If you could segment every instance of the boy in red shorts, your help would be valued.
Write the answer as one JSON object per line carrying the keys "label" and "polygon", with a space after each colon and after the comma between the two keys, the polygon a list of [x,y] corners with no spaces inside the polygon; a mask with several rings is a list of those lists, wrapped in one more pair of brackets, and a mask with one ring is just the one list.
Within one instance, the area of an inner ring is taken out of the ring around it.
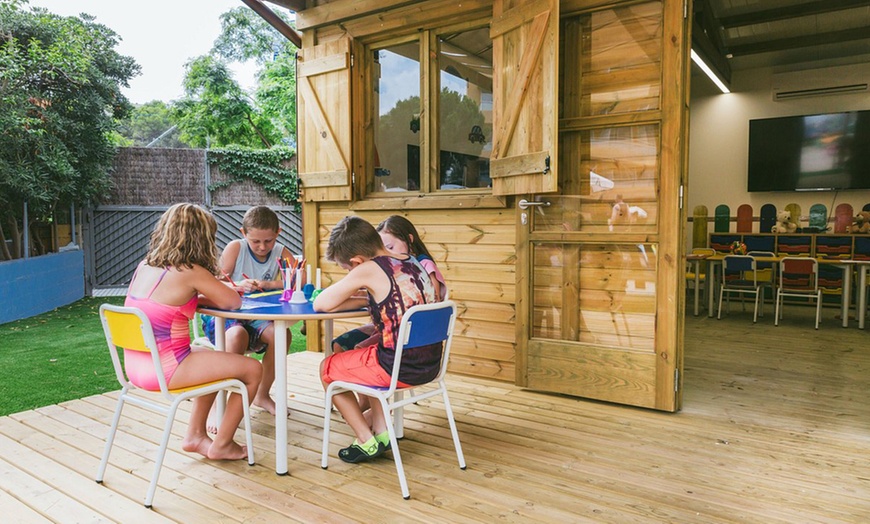
{"label": "boy in red shorts", "polygon": [[[379,234],[371,224],[356,216],[349,216],[338,223],[331,232],[325,257],[349,271],[347,276],[322,291],[313,304],[316,311],[330,312],[368,307],[373,323],[381,337],[371,346],[332,355],[321,363],[320,374],[325,389],[330,382],[338,380],[374,386],[389,386],[395,353],[396,339],[403,314],[409,307],[436,301],[435,289],[427,272],[413,256],[393,254],[386,250]],[[386,452],[389,438],[380,402],[371,402],[370,416],[367,421],[353,392],[345,392],[333,397],[333,403],[353,430],[356,438],[350,446],[341,450],[338,455],[343,461],[354,463],[372,459]],[[441,356],[441,343],[407,350],[403,355],[398,385],[416,385],[431,381],[438,373]],[[358,293],[365,289],[365,297]]]}

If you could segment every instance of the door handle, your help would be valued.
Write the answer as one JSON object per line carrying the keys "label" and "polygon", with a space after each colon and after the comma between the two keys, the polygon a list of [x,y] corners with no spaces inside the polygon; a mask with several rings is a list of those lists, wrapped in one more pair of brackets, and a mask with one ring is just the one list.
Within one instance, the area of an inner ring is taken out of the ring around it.
{"label": "door handle", "polygon": [[552,204],[548,201],[529,201],[522,199],[518,203],[518,207],[522,210],[527,210],[529,207],[536,206],[548,207]]}

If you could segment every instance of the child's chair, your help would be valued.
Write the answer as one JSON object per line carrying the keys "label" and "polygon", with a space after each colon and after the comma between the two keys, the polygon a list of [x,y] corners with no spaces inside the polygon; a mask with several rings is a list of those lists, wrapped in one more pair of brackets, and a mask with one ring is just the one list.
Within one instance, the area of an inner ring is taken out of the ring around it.
{"label": "child's chair", "polygon": [[[326,391],[324,411],[324,428],[322,454],[322,468],[327,469],[332,399],[334,395],[347,391],[351,391],[368,396],[380,402],[383,409],[390,438],[390,443],[403,497],[408,500],[410,496],[396,437],[402,422],[402,407],[441,394],[460,468],[464,470],[466,465],[448,395],[445,380],[456,314],[456,304],[448,299],[442,302],[414,306],[406,311],[401,321],[395,353],[395,358],[389,387],[377,387],[339,381],[330,383]],[[428,384],[437,383],[437,388],[417,393],[415,389],[426,384],[406,388],[397,387],[398,376],[404,350],[443,342],[443,350],[439,374]],[[404,392],[412,393],[406,398],[402,397]],[[393,416],[389,415],[393,409]]]}
{"label": "child's chair", "polygon": [[780,262],[779,285],[776,296],[775,317],[776,327],[783,314],[783,297],[797,297],[815,299],[816,305],[815,330],[819,327],[822,299],[822,292],[819,286],[819,265],[817,259],[801,257],[785,257]]}
{"label": "child's chair", "polygon": [[[241,394],[244,408],[244,421],[247,440],[248,464],[254,465],[253,449],[248,394],[244,383],[237,379],[225,379],[179,389],[170,390],[166,385],[159,354],[150,321],[140,309],[103,304],[100,308],[100,317],[118,381],[122,387],[107,439],[105,448],[96,478],[97,483],[102,483],[123,407],[127,402],[165,415],[164,431],[155,462],[155,467],[145,499],[145,507],[151,508],[176,412],[182,401],[224,390]],[[155,397],[160,394],[166,402],[156,401],[137,395],[130,394],[133,390],[146,391],[132,384],[127,378],[118,353],[124,349],[131,351],[150,352],[159,384],[159,390],[153,391]]]}
{"label": "child's chair", "polygon": [[753,324],[757,321],[759,309],[759,301],[761,294],[761,287],[757,280],[757,266],[754,258],[747,255],[726,255],[723,260],[722,269],[722,284],[720,288],[718,312],[717,318],[721,319],[723,299],[727,293],[730,307],[730,295],[735,294],[742,296],[748,294],[754,296],[754,303]]}

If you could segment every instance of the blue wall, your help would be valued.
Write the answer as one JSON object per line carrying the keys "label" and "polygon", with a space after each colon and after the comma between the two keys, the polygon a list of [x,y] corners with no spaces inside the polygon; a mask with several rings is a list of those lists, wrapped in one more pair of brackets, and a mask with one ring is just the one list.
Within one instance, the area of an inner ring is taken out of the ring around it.
{"label": "blue wall", "polygon": [[0,262],[0,320],[0,324],[40,314],[76,301],[84,297],[84,263],[83,250],[74,250],[31,258]]}

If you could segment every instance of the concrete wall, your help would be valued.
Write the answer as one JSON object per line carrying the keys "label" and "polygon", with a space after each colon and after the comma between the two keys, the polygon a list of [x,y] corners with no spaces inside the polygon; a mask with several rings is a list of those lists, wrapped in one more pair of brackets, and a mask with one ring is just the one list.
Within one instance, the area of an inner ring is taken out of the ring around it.
{"label": "concrete wall", "polygon": [[0,324],[36,315],[71,303],[84,297],[84,263],[83,250],[75,250],[49,254],[37,257],[0,262],[0,297],[3,303],[0,309]]}
{"label": "concrete wall", "polygon": [[732,79],[733,93],[723,95],[704,76],[693,76],[690,109],[689,174],[687,194],[687,206],[689,217],[696,205],[705,205],[712,217],[716,205],[727,204],[734,217],[738,206],[745,203],[752,205],[755,217],[763,204],[770,203],[780,209],[790,203],[800,204],[803,215],[807,215],[811,205],[818,203],[825,204],[830,215],[838,203],[849,203],[857,211],[870,201],[870,191],[810,192],[747,192],[748,144],[749,120],[753,119],[870,109],[870,94],[864,93],[803,98],[779,102],[773,102],[770,85],[773,72],[767,68],[734,72]]}

